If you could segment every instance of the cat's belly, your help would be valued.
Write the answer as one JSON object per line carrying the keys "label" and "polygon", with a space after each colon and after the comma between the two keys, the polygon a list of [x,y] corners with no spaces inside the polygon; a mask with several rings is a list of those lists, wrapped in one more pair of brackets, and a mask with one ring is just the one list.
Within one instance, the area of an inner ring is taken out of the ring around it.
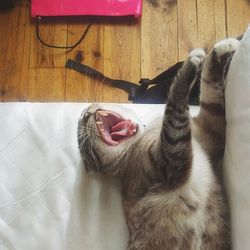
{"label": "cat's belly", "polygon": [[192,169],[190,177],[186,184],[177,190],[173,191],[165,191],[164,186],[156,192],[145,195],[145,197],[133,203],[125,202],[125,209],[131,234],[131,241],[137,244],[142,244],[143,248],[134,248],[137,249],[156,249],[161,250],[172,249],[201,249],[202,240],[202,236],[206,226],[206,205],[208,201],[211,188],[214,184],[215,179],[211,170],[210,164],[205,154],[199,144],[193,138],[192,142],[193,150],[193,158]]}

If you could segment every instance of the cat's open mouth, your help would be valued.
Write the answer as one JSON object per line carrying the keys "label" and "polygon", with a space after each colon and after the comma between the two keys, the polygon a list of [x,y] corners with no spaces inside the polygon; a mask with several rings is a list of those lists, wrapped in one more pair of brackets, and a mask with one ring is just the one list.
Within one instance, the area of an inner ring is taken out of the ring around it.
{"label": "cat's open mouth", "polygon": [[124,119],[122,116],[115,112],[104,110],[97,110],[95,116],[96,124],[102,139],[106,144],[113,146],[117,145],[124,140],[136,134],[138,130],[138,125],[130,120],[131,119]]}

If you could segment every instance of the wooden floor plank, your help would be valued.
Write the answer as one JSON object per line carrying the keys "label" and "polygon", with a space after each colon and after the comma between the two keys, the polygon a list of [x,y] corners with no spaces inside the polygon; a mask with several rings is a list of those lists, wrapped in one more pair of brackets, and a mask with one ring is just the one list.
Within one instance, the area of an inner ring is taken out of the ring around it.
{"label": "wooden floor plank", "polygon": [[[94,68],[99,71],[103,72],[103,51],[104,53],[103,44],[103,25],[100,23],[83,19],[82,21],[77,21],[72,20],[68,26],[68,44],[72,44],[82,35],[88,24],[94,22],[91,26],[84,40],[73,50],[67,53],[67,59],[76,59],[89,66]],[[71,101],[98,102],[103,101],[103,97],[102,93],[103,85],[101,82],[92,79],[84,75],[79,73],[72,70],[66,69],[66,100]]]}
{"label": "wooden floor plank", "polygon": [[[119,21],[116,19],[111,19],[104,24],[104,74],[108,77],[126,80],[136,82],[140,79],[140,69],[141,65],[140,60],[140,50],[141,52],[140,43],[140,22],[131,17],[132,18],[120,18]],[[103,86],[103,100],[106,102],[128,102],[128,95],[124,91],[106,86]]]}
{"label": "wooden floor plank", "polygon": [[[37,39],[35,26],[37,21],[33,20],[33,30],[31,33],[30,64],[30,68],[49,68],[64,67],[65,62],[66,58],[66,50],[62,49],[50,48],[43,45]],[[41,22],[39,26],[41,39],[48,44],[53,45],[66,46],[67,38],[67,23],[66,18],[59,18],[53,17],[55,18],[43,18],[46,20]]]}
{"label": "wooden floor plank", "polygon": [[197,9],[196,0],[188,0],[190,1],[182,0],[178,0],[178,42],[179,60],[185,60],[188,55],[189,51],[193,49],[194,48],[200,47],[198,41],[198,29],[197,22],[198,24],[197,15]]}
{"label": "wooden floor plank", "polygon": [[198,47],[207,48],[208,48],[213,44],[215,43],[215,34],[214,13],[214,0],[208,1],[197,0],[197,28],[198,34],[197,32],[198,38]]}
{"label": "wooden floor plank", "polygon": [[232,37],[236,37],[244,33],[248,24],[250,23],[250,2],[247,0],[241,0],[235,1],[231,0],[227,0],[227,22],[228,36]]}
{"label": "wooden floor plank", "polygon": [[227,23],[226,8],[226,1],[224,0],[214,0],[214,20],[216,36],[216,42],[225,38],[228,37],[227,28],[226,21]]}
{"label": "wooden floor plank", "polygon": [[155,1],[144,1],[143,12],[141,30],[141,74],[143,78],[152,78],[158,75],[178,61],[177,26],[177,2],[172,3],[165,1],[161,0],[157,2]]}
{"label": "wooden floor plank", "polygon": [[28,65],[29,55],[30,29],[29,16],[27,11],[28,7],[26,1],[19,1],[13,10],[4,12],[1,13],[0,18],[0,76],[0,101],[23,101],[27,99],[28,93]]}
{"label": "wooden floor plank", "polygon": [[28,100],[31,101],[43,101],[47,102],[56,101],[64,101],[65,99],[65,69],[63,68],[40,68],[38,69],[30,69],[29,72],[29,93]]}
{"label": "wooden floor plank", "polygon": [[203,48],[207,50],[211,49],[218,40],[227,38],[226,37],[226,26],[225,5],[225,1],[219,0],[203,1],[205,0],[197,0],[197,17],[198,39],[198,46]]}

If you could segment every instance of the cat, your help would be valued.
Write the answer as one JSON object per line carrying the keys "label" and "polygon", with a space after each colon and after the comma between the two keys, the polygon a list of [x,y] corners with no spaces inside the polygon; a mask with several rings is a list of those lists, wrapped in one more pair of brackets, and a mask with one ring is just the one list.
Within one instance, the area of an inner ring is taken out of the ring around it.
{"label": "cat", "polygon": [[[131,118],[127,111],[121,112],[106,110],[99,104],[92,104],[82,112],[78,125],[78,139],[79,147],[86,169],[100,172],[120,178],[122,186],[122,193],[124,210],[130,235],[127,250],[163,250],[188,249],[220,250],[231,249],[229,213],[227,204],[222,185],[222,161],[225,143],[225,128],[224,83],[224,67],[228,59],[235,51],[239,44],[238,40],[231,38],[218,42],[206,56],[203,49],[194,49],[182,66],[172,84],[169,92],[163,117],[144,130],[140,124],[127,118]],[[200,109],[196,117],[190,119],[188,103],[189,92],[198,74],[202,69],[201,80]]]}

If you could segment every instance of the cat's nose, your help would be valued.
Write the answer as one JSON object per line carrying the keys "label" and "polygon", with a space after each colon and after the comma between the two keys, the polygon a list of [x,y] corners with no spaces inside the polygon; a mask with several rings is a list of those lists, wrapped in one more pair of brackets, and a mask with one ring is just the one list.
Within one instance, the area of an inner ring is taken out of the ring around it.
{"label": "cat's nose", "polygon": [[94,115],[96,114],[88,111],[87,111],[83,114],[83,118],[87,119],[88,118],[92,115]]}
{"label": "cat's nose", "polygon": [[100,109],[100,105],[96,103],[94,103],[90,105],[87,109],[87,111],[92,112],[92,113],[96,112],[96,110]]}
{"label": "cat's nose", "polygon": [[86,122],[89,118],[90,116],[95,115],[95,112],[91,112],[86,109],[87,110],[84,110],[81,114],[81,119],[85,121]]}

